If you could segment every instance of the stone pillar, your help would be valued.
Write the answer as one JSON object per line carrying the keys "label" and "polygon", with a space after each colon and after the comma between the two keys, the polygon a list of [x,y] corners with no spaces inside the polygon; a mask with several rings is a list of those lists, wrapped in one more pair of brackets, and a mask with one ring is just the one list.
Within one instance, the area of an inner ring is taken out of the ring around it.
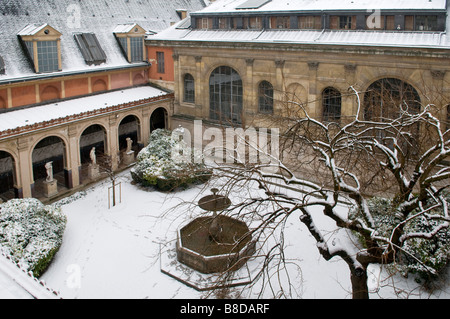
{"label": "stone pillar", "polygon": [[118,126],[119,124],[117,120],[118,116],[118,114],[112,114],[109,118],[109,125],[107,137],[108,149],[109,155],[111,159],[111,168],[114,172],[118,168],[120,159],[119,146]]}
{"label": "stone pillar", "polygon": [[309,88],[308,96],[308,100],[312,102],[309,108],[311,116],[317,118],[321,118],[322,110],[321,97],[320,99],[321,92],[318,92],[317,81],[317,75],[319,67],[320,62],[308,62]]}
{"label": "stone pillar", "polygon": [[243,103],[244,107],[244,114],[248,114],[250,116],[255,116],[258,112],[258,105],[257,101],[258,89],[254,84],[253,77],[253,72],[254,58],[249,58],[245,59],[246,65],[246,76],[244,86],[244,93],[248,93],[244,97]]}
{"label": "stone pillar", "polygon": [[17,142],[18,156],[18,171],[20,172],[17,177],[18,181],[22,186],[22,194],[24,198],[28,198],[33,196],[32,192],[34,187],[33,174],[31,155],[32,150],[29,149],[28,139],[24,138],[19,138]]}
{"label": "stone pillar", "polygon": [[81,166],[81,162],[79,156],[80,153],[78,135],[78,131],[76,126],[69,126],[68,130],[69,144],[67,149],[68,155],[67,153],[68,158],[67,163],[67,172],[71,172],[67,175],[69,179],[68,184],[69,187],[75,187],[79,186],[81,182],[80,178],[79,169],[77,169]]}
{"label": "stone pillar", "polygon": [[286,90],[284,80],[284,76],[283,76],[285,60],[275,60],[276,72],[276,81],[274,87],[274,113],[279,112],[281,112],[285,106],[283,105],[277,105],[277,100],[278,102],[279,103],[284,103],[285,99],[286,98],[282,95],[284,94]]}

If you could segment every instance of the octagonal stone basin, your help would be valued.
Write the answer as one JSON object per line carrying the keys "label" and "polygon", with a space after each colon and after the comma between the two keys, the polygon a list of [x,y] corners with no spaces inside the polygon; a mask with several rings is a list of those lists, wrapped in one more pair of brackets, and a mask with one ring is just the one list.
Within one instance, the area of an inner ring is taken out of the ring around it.
{"label": "octagonal stone basin", "polygon": [[[245,223],[236,219],[227,216],[219,215],[218,216],[200,217],[193,220],[178,230],[177,243],[177,257],[178,261],[204,274],[239,270],[255,252],[255,243],[249,233],[249,229]],[[215,225],[220,225],[222,231],[214,236],[211,233],[211,224],[215,221]]]}

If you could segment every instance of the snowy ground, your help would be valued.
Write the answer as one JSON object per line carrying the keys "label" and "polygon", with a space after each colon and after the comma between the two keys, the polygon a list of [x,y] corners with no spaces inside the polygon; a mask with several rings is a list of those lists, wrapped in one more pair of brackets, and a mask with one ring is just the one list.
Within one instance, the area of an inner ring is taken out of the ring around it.
{"label": "snowy ground", "polygon": [[[108,209],[108,192],[109,182],[105,181],[88,190],[86,195],[62,207],[68,218],[68,222],[62,246],[49,269],[42,277],[49,287],[59,292],[63,299],[82,298],[138,298],[167,299],[172,298],[197,299],[203,297],[206,293],[199,292],[162,273],[160,269],[160,249],[172,245],[175,238],[177,228],[192,217],[192,211],[169,210],[182,201],[197,201],[202,196],[210,193],[201,186],[174,193],[163,193],[152,190],[145,190],[131,184],[129,170],[119,174],[119,179],[122,183],[122,203],[112,209]],[[327,263],[318,253],[314,240],[295,215],[287,223],[286,240],[287,254],[299,267],[292,267],[290,277],[296,292],[294,296],[304,298],[351,298],[349,272],[345,263],[337,258]],[[374,266],[369,283],[374,292],[371,297],[377,298],[381,297],[396,298],[389,282],[381,282],[386,288],[378,289],[379,271]],[[260,289],[258,285],[252,289],[247,289],[243,296],[247,298],[255,298]],[[270,290],[266,289],[263,298],[273,298]],[[449,298],[449,293],[438,296],[440,298]]]}

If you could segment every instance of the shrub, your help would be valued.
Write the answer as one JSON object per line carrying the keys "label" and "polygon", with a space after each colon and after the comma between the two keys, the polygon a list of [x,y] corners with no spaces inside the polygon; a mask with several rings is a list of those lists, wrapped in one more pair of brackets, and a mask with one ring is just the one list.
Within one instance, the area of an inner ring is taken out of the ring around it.
{"label": "shrub", "polygon": [[[137,157],[137,161],[131,172],[133,180],[144,186],[154,186],[159,189],[165,191],[173,190],[178,187],[187,187],[189,184],[206,182],[210,178],[212,171],[206,167],[202,160],[194,160],[195,157],[199,155],[196,150],[187,146],[183,140],[176,138],[177,134],[173,134],[170,130],[158,129],[152,132],[148,146],[141,150]],[[176,129],[174,133],[182,133],[182,129]]]}
{"label": "shrub", "polygon": [[[446,268],[448,264],[450,255],[450,234],[448,229],[443,229],[436,234],[432,239],[422,239],[420,238],[408,240],[402,247],[402,253],[397,256],[396,266],[406,277],[409,273],[418,275],[416,281],[424,280],[426,285],[438,277],[436,274],[442,273]],[[377,231],[380,236],[389,237],[394,228],[398,223],[394,214],[395,206],[395,202],[389,199],[374,197],[368,201],[369,209],[374,219],[375,223],[378,227]],[[423,215],[413,219],[405,225],[404,233],[414,233],[429,232],[437,226],[439,221],[426,219]],[[359,213],[354,211],[350,213],[350,218],[357,218]],[[443,212],[434,211],[435,215]]]}
{"label": "shrub", "polygon": [[61,214],[61,209],[43,205],[38,199],[13,199],[0,205],[0,245],[10,252],[13,260],[18,263],[27,270],[32,272],[35,277],[41,276],[48,266],[61,245],[63,235],[67,221],[66,215]]}

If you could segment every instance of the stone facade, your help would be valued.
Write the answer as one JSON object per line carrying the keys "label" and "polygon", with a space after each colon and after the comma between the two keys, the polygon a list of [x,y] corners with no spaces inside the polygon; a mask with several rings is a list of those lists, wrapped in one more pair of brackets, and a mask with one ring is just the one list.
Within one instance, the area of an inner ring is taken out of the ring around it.
{"label": "stone facade", "polygon": [[167,115],[166,124],[170,128],[170,117],[173,113],[173,95],[168,95],[111,107],[95,111],[56,120],[51,123],[39,123],[35,125],[2,132],[0,138],[0,151],[7,153],[12,159],[13,165],[15,197],[32,197],[36,195],[36,182],[33,172],[33,152],[38,144],[47,137],[56,137],[63,143],[64,186],[68,189],[76,188],[84,183],[81,171],[82,164],[80,153],[81,136],[86,129],[94,125],[100,125],[105,131],[105,155],[110,157],[113,171],[119,168],[123,155],[119,145],[119,126],[122,120],[129,116],[134,116],[139,125],[137,135],[140,139],[134,142],[138,145],[146,145],[150,135],[152,115],[156,109],[163,108]]}
{"label": "stone facade", "polygon": [[[312,116],[322,119],[322,93],[325,88],[332,87],[338,90],[342,96],[341,118],[353,116],[357,109],[357,100],[349,90],[351,85],[360,92],[365,92],[372,83],[383,78],[395,78],[409,84],[416,89],[419,94],[422,105],[433,104],[437,113],[445,121],[450,92],[448,84],[450,80],[449,64],[450,52],[436,49],[390,48],[351,46],[260,44],[244,43],[237,44],[218,42],[188,44],[173,42],[175,71],[175,115],[180,117],[209,119],[209,81],[212,70],[220,66],[228,66],[236,70],[242,80],[243,90],[243,111],[246,118],[246,124],[252,123],[259,127],[258,104],[258,86],[261,81],[268,81],[274,86],[274,114],[281,111],[286,93],[294,93]],[[195,79],[195,103],[183,103],[183,76],[189,72]],[[362,93],[362,106],[364,102]]]}

